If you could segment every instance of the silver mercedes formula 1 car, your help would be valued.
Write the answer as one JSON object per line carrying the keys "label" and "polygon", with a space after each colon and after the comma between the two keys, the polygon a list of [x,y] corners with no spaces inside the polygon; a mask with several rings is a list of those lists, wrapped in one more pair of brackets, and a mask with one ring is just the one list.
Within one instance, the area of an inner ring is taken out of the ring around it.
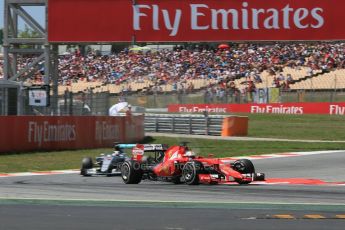
{"label": "silver mercedes formula 1 car", "polygon": [[82,176],[103,175],[109,176],[120,175],[121,173],[121,166],[125,160],[129,159],[124,151],[124,148],[129,148],[124,144],[115,144],[114,151],[111,153],[107,154],[103,153],[99,156],[95,158],[95,162],[94,163],[91,157],[87,157],[82,159],[82,163],[80,173]]}
{"label": "silver mercedes formula 1 car", "polygon": [[[94,163],[91,157],[87,157],[82,159],[82,163],[80,173],[83,176],[101,175],[112,176],[117,175],[121,175],[121,167],[124,162],[131,159],[124,151],[125,149],[129,149],[133,150],[138,144],[121,144],[115,143],[115,145],[113,153],[106,154],[102,153],[96,158]],[[143,148],[143,152],[149,153],[153,154],[153,157],[148,157],[147,161],[151,161],[154,159],[164,158],[164,153],[168,147],[163,144],[144,144],[140,146],[144,147]]]}

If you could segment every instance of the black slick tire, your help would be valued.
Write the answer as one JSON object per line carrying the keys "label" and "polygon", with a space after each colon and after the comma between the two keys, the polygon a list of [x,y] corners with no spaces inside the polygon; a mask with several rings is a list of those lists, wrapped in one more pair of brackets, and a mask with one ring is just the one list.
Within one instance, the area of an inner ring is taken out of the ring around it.
{"label": "black slick tire", "polygon": [[142,178],[142,172],[140,166],[140,164],[136,161],[126,161],[122,164],[121,169],[121,176],[125,184],[137,184],[141,182]]}
{"label": "black slick tire", "polygon": [[182,176],[184,180],[185,183],[189,185],[198,185],[199,183],[199,175],[202,165],[200,162],[192,161],[190,161],[185,164],[182,171]]}
{"label": "black slick tire", "polygon": [[[241,159],[236,161],[235,161],[233,165],[233,169],[242,174],[250,174],[255,173],[255,169],[253,164],[250,160],[246,159]],[[248,184],[251,182],[249,181],[244,181],[240,179],[235,179],[235,181],[239,184]]]}
{"label": "black slick tire", "polygon": [[91,175],[87,174],[87,170],[92,168],[93,167],[93,163],[91,158],[89,157],[85,157],[87,158],[83,158],[82,162],[81,171],[80,169],[80,174],[83,176],[89,176]]}

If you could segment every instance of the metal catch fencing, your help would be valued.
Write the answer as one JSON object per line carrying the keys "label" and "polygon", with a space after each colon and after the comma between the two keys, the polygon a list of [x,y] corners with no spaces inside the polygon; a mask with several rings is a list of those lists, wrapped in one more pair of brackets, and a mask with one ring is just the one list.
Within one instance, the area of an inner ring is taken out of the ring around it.
{"label": "metal catch fencing", "polygon": [[[241,95],[237,99],[228,95],[223,98],[212,97],[206,100],[202,91],[189,94],[172,94],[146,95],[137,94],[119,95],[110,94],[108,91],[100,92],[94,92],[90,90],[86,92],[80,92],[76,93],[70,92],[66,92],[58,97],[50,96],[50,106],[46,107],[29,106],[29,95],[28,90],[24,89],[23,90],[12,88],[6,91],[2,88],[0,83],[0,115],[76,115],[108,115],[108,111],[111,106],[121,101],[126,101],[133,106],[142,107],[147,109],[158,108],[166,108],[170,104],[232,104],[253,103],[256,101],[251,101],[249,95]],[[285,103],[292,102],[343,102],[345,97],[345,89],[334,91],[311,91],[306,90],[284,91],[278,93],[275,102]]]}
{"label": "metal catch fencing", "polygon": [[224,116],[217,116],[213,115],[209,116],[197,115],[181,115],[159,114],[145,114],[145,132],[175,133],[184,134],[207,135],[219,136],[221,135],[223,119],[226,117]]}

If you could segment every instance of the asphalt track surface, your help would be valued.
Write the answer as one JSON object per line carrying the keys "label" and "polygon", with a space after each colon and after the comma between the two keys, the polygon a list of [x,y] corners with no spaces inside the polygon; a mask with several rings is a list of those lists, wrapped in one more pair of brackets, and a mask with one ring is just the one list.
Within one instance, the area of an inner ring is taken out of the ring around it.
{"label": "asphalt track surface", "polygon": [[76,174],[62,175],[16,177],[0,178],[0,229],[33,229],[37,230],[74,229],[345,229],[345,188],[344,184],[345,180],[345,152],[323,154],[294,157],[253,160],[257,171],[266,173],[267,178],[281,178],[289,180],[311,179],[329,182],[337,182],[341,184],[309,185],[296,184],[292,185],[278,184],[241,186],[236,184],[212,186],[204,185],[195,186],[177,185],[161,182],[149,182],[145,181],[137,185],[124,185],[120,177],[82,177]]}

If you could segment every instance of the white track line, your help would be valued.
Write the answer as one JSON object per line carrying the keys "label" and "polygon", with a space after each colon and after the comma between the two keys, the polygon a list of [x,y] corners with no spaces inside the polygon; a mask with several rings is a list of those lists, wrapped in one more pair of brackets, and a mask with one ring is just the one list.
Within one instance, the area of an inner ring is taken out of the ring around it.
{"label": "white track line", "polygon": [[345,206],[345,204],[339,204],[323,202],[316,203],[304,202],[280,202],[248,201],[203,201],[187,200],[183,201],[179,200],[146,200],[142,199],[132,200],[107,199],[92,199],[74,198],[76,199],[70,198],[22,198],[7,196],[0,196],[0,200],[21,200],[25,201],[26,200],[30,201],[34,200],[41,201],[63,201],[78,202],[82,201],[82,202],[86,201],[93,202],[116,202],[125,203],[123,202],[134,203],[151,204],[158,203],[162,204],[167,203],[190,204],[216,204],[214,205],[221,204],[260,204],[281,205],[299,205],[322,206],[326,205],[329,206]]}
{"label": "white track line", "polygon": [[69,174],[73,174],[80,173],[80,171],[78,170],[53,170],[55,171],[50,171],[34,172],[30,172],[12,173],[8,173],[0,174],[0,178],[3,177],[17,177],[28,176],[45,175],[54,175]]}

